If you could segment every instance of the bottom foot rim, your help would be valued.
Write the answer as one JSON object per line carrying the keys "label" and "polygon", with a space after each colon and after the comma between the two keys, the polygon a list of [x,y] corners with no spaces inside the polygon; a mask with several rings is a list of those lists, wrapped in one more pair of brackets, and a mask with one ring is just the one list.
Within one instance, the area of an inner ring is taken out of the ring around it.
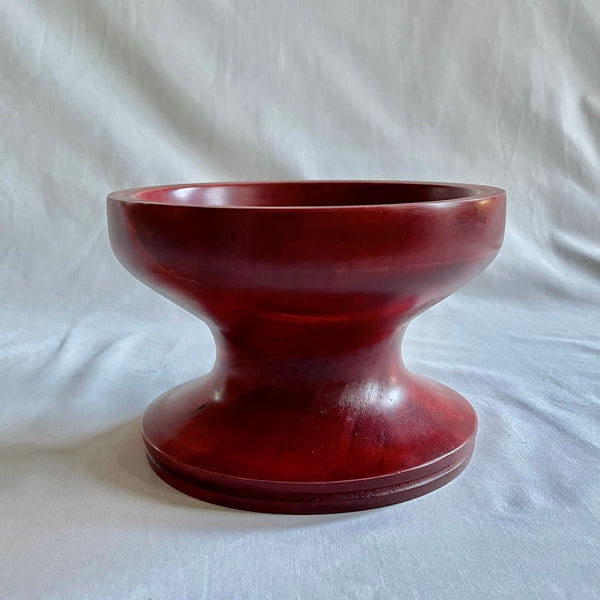
{"label": "bottom foot rim", "polygon": [[[310,484],[294,484],[294,491],[281,491],[281,482],[271,482],[260,480],[247,480],[247,486],[240,485],[232,486],[226,483],[190,477],[189,473],[182,473],[166,465],[146,447],[146,455],[151,467],[160,478],[172,487],[188,495],[209,503],[237,509],[259,512],[285,514],[324,514],[357,511],[381,507],[406,501],[426,494],[447,484],[463,471],[471,459],[475,440],[474,436],[452,454],[452,463],[446,456],[412,471],[415,477],[406,481],[406,473],[398,473],[398,482],[390,481],[390,474],[368,479],[372,486],[365,489],[363,479],[356,479],[356,490],[348,489],[348,481],[341,482],[331,481],[327,489],[319,491],[310,490]],[[336,490],[342,483],[345,491]],[[439,462],[439,469],[435,469],[435,462]],[[223,474],[223,480],[227,481],[227,476]]]}

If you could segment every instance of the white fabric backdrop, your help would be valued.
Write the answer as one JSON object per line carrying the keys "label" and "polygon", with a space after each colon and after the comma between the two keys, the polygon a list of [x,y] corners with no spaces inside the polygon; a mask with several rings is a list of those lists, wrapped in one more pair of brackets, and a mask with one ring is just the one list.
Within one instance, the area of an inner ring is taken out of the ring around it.
{"label": "white fabric backdrop", "polygon": [[[281,599],[600,598],[600,47],[600,4],[595,0],[356,1],[351,0],[57,1],[0,0],[0,394],[0,597],[12,599],[153,598]],[[366,513],[312,517],[272,516],[221,509],[189,498],[164,485],[145,465],[137,422],[146,405],[166,389],[210,369],[215,351],[207,327],[131,278],[112,257],[107,240],[104,199],[111,189],[175,182],[322,178],[447,180],[496,185],[508,189],[509,207],[506,242],[500,256],[480,278],[415,321],[407,335],[404,354],[410,367],[456,388],[473,402],[480,416],[478,443],[471,467],[450,485],[415,501]]]}

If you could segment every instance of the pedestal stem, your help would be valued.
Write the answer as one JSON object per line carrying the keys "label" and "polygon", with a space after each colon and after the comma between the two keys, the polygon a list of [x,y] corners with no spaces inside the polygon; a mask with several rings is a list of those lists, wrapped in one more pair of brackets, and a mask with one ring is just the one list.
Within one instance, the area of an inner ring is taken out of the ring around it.
{"label": "pedestal stem", "polygon": [[[342,337],[338,331],[337,345],[334,338],[328,340],[326,344],[302,331],[293,337],[287,337],[284,344],[280,343],[277,352],[265,352],[262,343],[256,346],[247,340],[241,345],[234,335],[216,335],[217,355],[214,373],[222,377],[241,379],[251,379],[254,383],[280,385],[309,384],[342,383],[347,385],[361,381],[385,380],[391,377],[401,377],[405,370],[401,356],[401,345],[405,328],[399,328],[393,333],[375,341],[362,339],[352,331],[345,331]],[[350,337],[354,338],[355,343],[348,344]]]}

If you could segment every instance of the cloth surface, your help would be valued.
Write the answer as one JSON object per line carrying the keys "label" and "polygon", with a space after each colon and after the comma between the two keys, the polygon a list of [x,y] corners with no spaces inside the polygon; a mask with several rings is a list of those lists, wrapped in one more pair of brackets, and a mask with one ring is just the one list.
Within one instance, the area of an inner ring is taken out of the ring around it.
{"label": "cloth surface", "polygon": [[[8,599],[167,598],[279,599],[600,598],[600,310],[600,5],[594,0],[381,2],[294,0],[289,2],[208,0],[201,2],[118,1],[9,2],[0,0],[0,392],[0,597]],[[383,509],[342,515],[298,516],[256,514],[211,506],[174,491],[154,475],[144,460],[138,419],[153,397],[210,369],[215,349],[207,327],[132,278],[112,257],[106,231],[104,196],[112,189],[177,182],[274,179],[388,179],[454,181],[495,185],[508,190],[507,240],[495,263],[462,290],[417,318],[409,328],[403,348],[408,367],[454,388],[474,404],[480,420],[476,451],[468,469],[449,485],[416,500]]]}

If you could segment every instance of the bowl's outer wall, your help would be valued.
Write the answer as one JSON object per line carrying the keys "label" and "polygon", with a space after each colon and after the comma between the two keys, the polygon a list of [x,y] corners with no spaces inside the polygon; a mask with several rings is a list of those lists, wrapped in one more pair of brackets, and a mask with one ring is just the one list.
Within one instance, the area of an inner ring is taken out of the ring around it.
{"label": "bowl's outer wall", "polygon": [[131,202],[108,199],[108,220],[111,243],[116,256],[125,267],[143,282],[189,310],[219,323],[219,303],[234,294],[246,308],[301,315],[330,315],[378,308],[392,301],[406,303],[414,314],[447,296],[478,274],[496,255],[503,240],[505,217],[505,198],[503,194],[485,198],[442,202],[352,207],[299,209],[289,208],[238,208]]}

